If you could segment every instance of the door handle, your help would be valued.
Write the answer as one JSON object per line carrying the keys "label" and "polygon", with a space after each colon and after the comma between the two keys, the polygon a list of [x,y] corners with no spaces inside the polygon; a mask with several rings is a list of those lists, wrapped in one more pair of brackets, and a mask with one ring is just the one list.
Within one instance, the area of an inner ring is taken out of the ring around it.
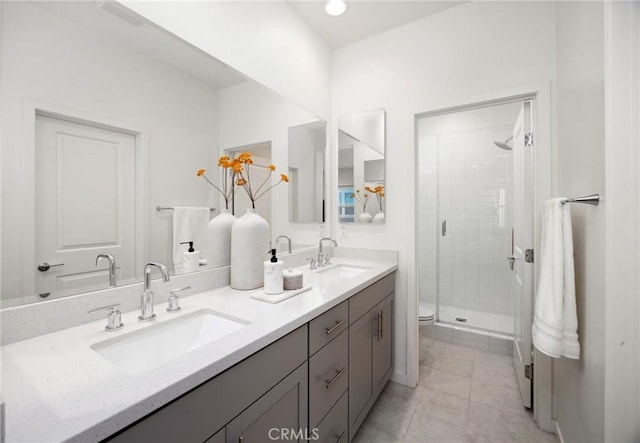
{"label": "door handle", "polygon": [[445,219],[442,223],[441,228],[442,236],[445,237],[446,235],[447,229],[446,224],[447,226],[447,223]]}
{"label": "door handle", "polygon": [[513,255],[509,256],[507,256],[507,260],[509,261],[509,266],[511,271],[515,270],[514,269],[514,263],[516,259],[517,258]]}
{"label": "door handle", "polygon": [[44,272],[48,271],[51,267],[62,266],[64,265],[64,263],[52,264],[50,264],[46,262],[41,262],[37,267],[37,268],[39,271]]}

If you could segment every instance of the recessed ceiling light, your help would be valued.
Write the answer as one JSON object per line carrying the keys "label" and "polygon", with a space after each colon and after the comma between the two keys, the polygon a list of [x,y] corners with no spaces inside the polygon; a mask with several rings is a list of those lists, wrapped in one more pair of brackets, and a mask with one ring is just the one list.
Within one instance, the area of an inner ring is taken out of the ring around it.
{"label": "recessed ceiling light", "polygon": [[328,15],[334,16],[338,16],[342,14],[346,11],[347,7],[347,0],[327,0],[324,5],[325,11]]}

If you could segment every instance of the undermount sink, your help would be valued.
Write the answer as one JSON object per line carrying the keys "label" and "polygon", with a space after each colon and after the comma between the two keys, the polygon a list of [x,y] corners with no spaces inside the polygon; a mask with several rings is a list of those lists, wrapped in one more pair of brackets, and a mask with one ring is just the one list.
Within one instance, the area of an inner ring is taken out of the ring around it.
{"label": "undermount sink", "polygon": [[369,268],[349,265],[345,265],[339,264],[340,265],[335,265],[328,268],[318,270],[317,272],[323,275],[328,277],[339,278],[352,278],[357,276],[369,270]]}
{"label": "undermount sink", "polygon": [[190,352],[247,326],[250,322],[211,310],[199,310],[189,314],[153,325],[147,328],[91,345],[91,349],[126,372],[132,374],[139,374],[159,366],[168,361],[184,355]]}

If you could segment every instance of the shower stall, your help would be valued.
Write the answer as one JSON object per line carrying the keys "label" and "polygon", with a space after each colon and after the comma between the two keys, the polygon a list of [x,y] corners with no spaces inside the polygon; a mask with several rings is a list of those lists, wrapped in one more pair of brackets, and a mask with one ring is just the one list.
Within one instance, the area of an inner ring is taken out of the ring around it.
{"label": "shower stall", "polygon": [[436,324],[454,330],[466,330],[486,335],[511,336],[514,332],[513,276],[511,272],[509,256],[513,255],[512,168],[512,132],[522,101],[423,117],[418,120],[418,150],[417,154],[418,176],[418,277],[419,305],[435,313]]}

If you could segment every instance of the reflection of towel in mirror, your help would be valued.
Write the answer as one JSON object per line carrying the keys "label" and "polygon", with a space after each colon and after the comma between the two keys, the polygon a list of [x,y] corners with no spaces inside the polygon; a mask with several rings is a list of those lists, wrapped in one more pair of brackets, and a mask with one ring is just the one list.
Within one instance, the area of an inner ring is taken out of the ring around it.
{"label": "reflection of towel in mirror", "polygon": [[535,303],[532,337],[535,347],[545,354],[556,358],[565,357],[573,359],[580,359],[580,348],[577,331],[577,319],[571,218],[570,205],[562,203],[562,197],[544,202],[542,206],[541,245],[540,255],[541,259],[539,283]]}
{"label": "reflection of towel in mirror", "polygon": [[175,207],[173,215],[173,257],[174,271],[176,275],[183,274],[184,252],[188,251],[188,244],[179,244],[185,242],[194,241],[194,250],[201,251],[206,249],[206,245],[202,243],[206,241],[206,231],[210,212],[209,208],[189,207]]}

